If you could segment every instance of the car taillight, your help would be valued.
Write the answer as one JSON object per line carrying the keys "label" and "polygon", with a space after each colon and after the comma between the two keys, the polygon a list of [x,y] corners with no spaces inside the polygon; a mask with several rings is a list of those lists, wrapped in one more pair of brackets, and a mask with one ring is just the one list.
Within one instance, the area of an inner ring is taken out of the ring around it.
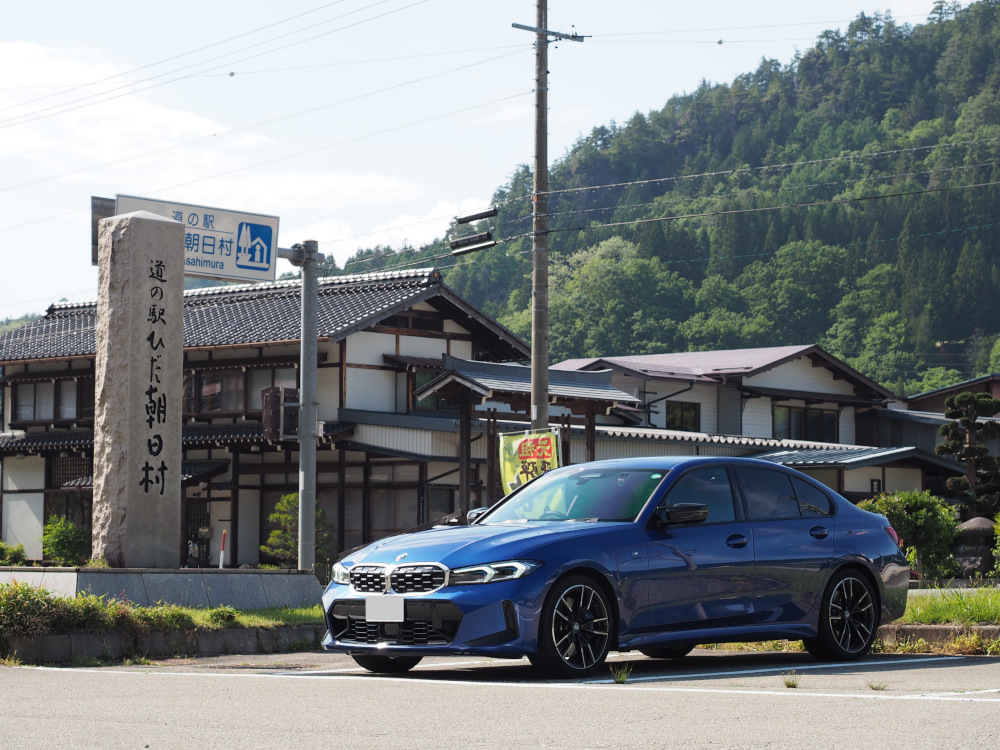
{"label": "car taillight", "polygon": [[899,547],[899,538],[892,526],[885,526],[883,528],[886,533],[892,540]]}

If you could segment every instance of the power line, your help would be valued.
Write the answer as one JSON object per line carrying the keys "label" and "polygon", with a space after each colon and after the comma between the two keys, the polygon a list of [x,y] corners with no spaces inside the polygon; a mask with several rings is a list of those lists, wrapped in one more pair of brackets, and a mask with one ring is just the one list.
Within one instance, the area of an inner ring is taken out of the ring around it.
{"label": "power line", "polygon": [[887,194],[863,196],[841,199],[763,207],[735,209],[668,216],[602,224],[596,224],[574,227],[550,229],[550,232],[584,231],[597,229],[646,224],[685,219],[767,212],[778,210],[864,202],[883,199],[961,190],[1000,185],[1000,180],[970,185],[935,188]]}
{"label": "power line", "polygon": [[[368,132],[362,135],[300,151],[222,172],[183,182],[150,190],[143,190],[143,195],[154,195],[162,192],[253,169],[312,154],[413,127],[525,96],[532,92],[523,92],[442,113],[377,131]],[[58,214],[0,227],[0,232],[32,225],[89,211],[89,209],[76,209]]]}
{"label": "power line", "polygon": [[216,41],[198,48],[181,53],[119,73],[85,83],[73,85],[65,90],[26,101],[0,108],[0,112],[3,112],[43,101],[53,97],[94,86],[139,72],[184,57],[201,52],[282,24],[342,3],[347,0],[337,0],[318,7],[225,39]]}
{"label": "power line", "polygon": [[523,48],[514,52],[510,52],[483,60],[385,87],[289,114],[264,120],[183,142],[119,158],[111,161],[85,167],[69,172],[4,187],[0,187],[0,193],[20,189],[63,179],[85,173],[138,160],[211,141],[215,141],[241,133],[314,113],[434,79],[482,65],[522,53]]}
{"label": "power line", "polygon": [[[0,121],[0,129],[17,126],[113,100],[145,91],[192,77],[197,74],[186,74],[139,89],[101,98],[95,102],[90,100],[100,97],[107,93],[112,93],[133,87],[138,84],[127,84],[105,92],[88,96],[63,105],[57,105],[30,113]],[[244,57],[227,64],[230,65],[279,51],[341,31],[374,21],[424,3],[429,0],[416,0],[408,5],[309,37],[268,50]],[[230,52],[155,76],[138,83],[144,83],[168,75],[212,62],[234,54]],[[372,5],[340,16],[338,19],[384,3],[390,0],[380,0]],[[275,39],[271,39],[250,46],[259,46]],[[276,38],[281,38],[300,32],[291,32]],[[208,70],[217,69],[222,66],[216,66]]]}

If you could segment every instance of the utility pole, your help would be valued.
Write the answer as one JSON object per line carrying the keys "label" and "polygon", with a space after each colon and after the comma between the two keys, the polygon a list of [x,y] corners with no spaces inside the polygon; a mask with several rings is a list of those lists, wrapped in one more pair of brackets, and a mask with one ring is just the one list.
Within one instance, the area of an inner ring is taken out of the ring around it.
{"label": "utility pole", "polygon": [[291,250],[279,249],[278,256],[301,268],[302,283],[301,288],[299,423],[299,506],[298,529],[298,570],[315,570],[316,508],[316,464],[318,412],[317,387],[317,358],[318,336],[317,313],[318,287],[318,263],[325,259],[318,252],[318,242],[307,239],[303,244],[294,246]]}
{"label": "utility pole", "polygon": [[547,81],[548,75],[547,48],[550,37],[582,42],[584,37],[575,34],[569,35],[547,30],[547,0],[536,0],[536,27],[531,27],[513,23],[514,28],[536,32],[535,117],[535,147],[533,172],[532,223],[533,246],[532,279],[531,399],[531,425],[533,430],[546,430],[549,424],[548,393],[549,378],[548,339],[548,168],[547,145]]}

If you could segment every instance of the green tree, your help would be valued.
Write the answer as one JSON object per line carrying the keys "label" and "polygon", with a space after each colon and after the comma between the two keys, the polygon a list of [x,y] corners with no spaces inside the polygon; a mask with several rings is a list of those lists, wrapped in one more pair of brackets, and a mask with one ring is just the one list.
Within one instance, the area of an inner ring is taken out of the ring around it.
{"label": "green tree", "polygon": [[998,468],[997,458],[990,455],[987,441],[1000,436],[1000,423],[991,420],[979,421],[985,417],[993,417],[1000,412],[1000,401],[985,393],[962,392],[945,398],[945,416],[950,421],[940,427],[939,432],[946,440],[935,448],[937,454],[952,456],[967,468],[964,476],[948,478],[947,485],[950,490],[964,495],[970,517],[977,514],[977,498],[983,485],[995,482]]}
{"label": "green tree", "polygon": [[86,528],[76,525],[65,517],[51,516],[43,527],[42,544],[45,558],[53,561],[61,566],[70,567],[81,565],[89,558],[91,551],[91,534]]}
{"label": "green tree", "polygon": [[884,515],[899,536],[901,546],[908,551],[908,558],[913,558],[918,575],[936,578],[949,577],[957,571],[952,549],[957,521],[954,510],[928,491],[901,491],[889,494],[882,494],[858,504],[860,508]]}
{"label": "green tree", "polygon": [[[260,551],[269,558],[276,560],[281,567],[294,568],[298,565],[298,538],[299,498],[298,493],[291,493],[282,496],[276,504],[275,509],[268,517],[270,522],[278,526],[269,533],[266,543],[260,546]],[[328,565],[332,563],[337,551],[333,531],[325,521],[325,512],[317,506],[316,515],[316,561]]]}

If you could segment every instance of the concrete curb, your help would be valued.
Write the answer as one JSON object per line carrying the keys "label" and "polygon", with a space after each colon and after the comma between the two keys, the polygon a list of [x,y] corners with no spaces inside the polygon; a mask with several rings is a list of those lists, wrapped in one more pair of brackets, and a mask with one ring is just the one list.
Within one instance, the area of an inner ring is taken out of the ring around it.
{"label": "concrete curb", "polygon": [[220,630],[198,629],[187,631],[155,632],[136,636],[117,633],[52,633],[29,639],[18,638],[10,639],[8,653],[26,663],[66,663],[83,659],[120,660],[139,656],[153,659],[168,658],[173,656],[278,653],[317,648],[326,631],[324,625],[289,625],[272,628],[228,628]]}
{"label": "concrete curb", "polygon": [[878,637],[889,647],[893,647],[913,644],[922,639],[930,646],[941,646],[961,636],[977,635],[985,641],[991,641],[1000,639],[1000,626],[994,625],[925,625],[891,623],[878,628]]}
{"label": "concrete curb", "polygon": [[[317,648],[326,631],[324,625],[293,625],[267,629],[233,628],[218,630],[197,629],[189,631],[155,632],[135,637],[117,633],[77,633],[49,634],[30,639],[10,639],[9,653],[26,663],[65,663],[85,659],[117,660],[140,656],[157,660],[177,656],[197,656],[266,653],[280,653]],[[985,641],[1000,640],[1000,625],[914,625],[893,623],[879,628],[878,637],[890,648],[914,644],[922,639],[929,647],[939,647],[961,636],[978,635]]]}

